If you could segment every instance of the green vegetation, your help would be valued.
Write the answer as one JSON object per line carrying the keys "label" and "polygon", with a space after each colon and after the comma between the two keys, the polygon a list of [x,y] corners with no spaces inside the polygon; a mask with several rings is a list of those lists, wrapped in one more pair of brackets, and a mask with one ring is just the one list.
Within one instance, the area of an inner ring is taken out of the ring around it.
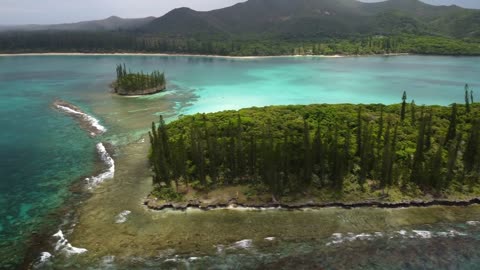
{"label": "green vegetation", "polygon": [[306,0],[302,1],[280,0],[253,0],[222,9],[205,12],[199,12],[186,8],[175,9],[161,17],[132,20],[124,20],[113,17],[107,20],[46,27],[30,26],[15,28],[0,33],[0,52],[13,53],[42,52],[111,52],[179,53],[242,56],[283,55],[325,55],[342,54],[357,55],[395,53],[437,54],[444,55],[480,55],[480,11],[465,9],[453,6],[432,6],[417,0],[393,0],[376,3],[364,3],[354,0]]}
{"label": "green vegetation", "polygon": [[159,71],[154,71],[149,75],[142,73],[133,73],[129,71],[127,73],[127,69],[124,64],[122,65],[117,65],[116,72],[117,79],[112,85],[115,91],[120,94],[127,94],[131,93],[136,94],[147,92],[157,92],[165,89],[165,85],[166,85],[164,73],[160,73]]}
{"label": "green vegetation", "polygon": [[183,185],[202,190],[208,190],[235,185],[249,185],[258,190],[268,190],[276,199],[306,192],[327,190],[338,194],[351,192],[352,182],[359,187],[358,193],[368,190],[407,192],[425,192],[438,195],[453,192],[472,191],[480,182],[480,107],[469,100],[470,112],[466,111],[466,106],[454,104],[450,107],[436,106],[416,106],[413,102],[407,108],[406,103],[387,106],[379,104],[367,105],[337,105],[277,106],[186,116],[166,125],[161,117],[158,128],[153,122],[150,134],[151,148],[150,159],[153,171],[153,182],[157,190]]}
{"label": "green vegetation", "polygon": [[20,33],[13,32],[0,34],[0,52],[10,53],[55,52],[111,53],[120,52],[196,54],[211,55],[236,56],[308,55],[333,55],[337,54],[350,55],[364,55],[394,53],[430,54],[439,55],[480,55],[480,41],[476,39],[455,39],[447,37],[415,35],[411,34],[383,35],[356,37],[293,38],[287,37],[280,38],[262,37],[256,37],[246,38],[201,36],[197,37],[176,37],[160,35],[151,36],[139,35],[131,33],[87,32],[76,33],[64,32],[38,32]]}

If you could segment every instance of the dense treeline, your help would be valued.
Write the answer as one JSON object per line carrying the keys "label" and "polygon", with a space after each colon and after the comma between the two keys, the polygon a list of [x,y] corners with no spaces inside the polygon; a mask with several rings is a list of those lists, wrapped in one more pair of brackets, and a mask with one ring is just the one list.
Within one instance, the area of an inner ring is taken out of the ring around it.
{"label": "dense treeline", "polygon": [[413,102],[409,103],[405,92],[402,104],[386,106],[380,104],[372,105],[339,105],[275,106],[182,117],[166,126],[162,118],[158,127],[153,122],[150,134],[151,148],[150,159],[153,170],[153,181],[157,188],[184,185],[202,189],[209,189],[227,185],[241,184],[266,187],[277,198],[285,194],[298,192],[311,188],[326,188],[342,191],[345,179],[353,179],[363,188],[367,185],[382,189],[394,186],[402,188],[412,184],[425,191],[441,192],[453,185],[472,186],[480,181],[480,107],[473,103],[473,94],[466,86],[467,103],[463,105],[454,104],[449,107],[437,106],[418,106]]}
{"label": "dense treeline", "polygon": [[7,53],[52,52],[134,52],[157,53],[178,53],[216,55],[235,56],[290,55],[294,54],[303,55],[365,54],[402,53],[461,55],[480,55],[480,41],[469,39],[458,39],[430,36],[418,36],[407,34],[392,36],[380,36],[341,38],[328,38],[311,40],[292,37],[275,38],[271,37],[249,37],[235,38],[220,36],[200,36],[192,38],[169,36],[135,34],[127,32],[76,32],[40,31],[38,32],[12,32],[0,33],[0,52]]}
{"label": "dense treeline", "polygon": [[159,88],[164,88],[166,83],[164,74],[159,71],[154,71],[149,74],[145,74],[142,72],[138,73],[134,73],[130,71],[127,71],[125,64],[121,65],[119,64],[116,68],[116,80],[113,84],[114,89],[117,91],[121,90],[128,91],[133,91],[146,89]]}

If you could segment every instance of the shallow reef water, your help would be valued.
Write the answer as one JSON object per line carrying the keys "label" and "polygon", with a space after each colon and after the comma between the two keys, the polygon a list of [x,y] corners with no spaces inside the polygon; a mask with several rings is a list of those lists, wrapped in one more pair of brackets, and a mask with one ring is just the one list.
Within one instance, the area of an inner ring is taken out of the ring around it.
{"label": "shallow reef water", "polygon": [[[408,269],[427,268],[473,269],[480,259],[474,245],[478,244],[479,212],[479,207],[382,210],[351,210],[329,209],[306,211],[234,211],[224,210],[205,212],[158,213],[146,210],[140,202],[151,188],[147,160],[148,140],[145,136],[152,122],[162,113],[169,121],[181,115],[247,107],[286,104],[335,103],[398,103],[404,90],[419,104],[449,104],[463,101],[463,85],[468,82],[473,89],[479,88],[480,61],[475,57],[441,57],[429,56],[355,57],[338,58],[298,57],[235,59],[225,58],[159,56],[17,56],[0,58],[0,159],[0,268],[13,268],[32,258],[37,268],[94,269],[152,269],[159,268],[196,269],[268,269],[291,268],[360,269]],[[167,92],[141,97],[119,97],[110,93],[109,84],[114,78],[114,68],[117,63],[125,63],[134,70],[150,71],[156,69],[165,70],[168,83]],[[56,100],[63,100],[79,107],[93,126],[105,128],[98,136],[92,136],[73,118],[52,106]],[[90,194],[88,198],[64,209],[71,197],[84,192]],[[87,251],[69,255],[62,251],[69,246]],[[56,250],[56,243],[62,239],[55,235],[61,229],[64,247]],[[39,238],[45,239],[45,244],[35,247]],[[64,218],[74,208],[74,218]],[[88,188],[87,178],[96,183]],[[85,187],[80,191],[72,187],[77,185]]]}

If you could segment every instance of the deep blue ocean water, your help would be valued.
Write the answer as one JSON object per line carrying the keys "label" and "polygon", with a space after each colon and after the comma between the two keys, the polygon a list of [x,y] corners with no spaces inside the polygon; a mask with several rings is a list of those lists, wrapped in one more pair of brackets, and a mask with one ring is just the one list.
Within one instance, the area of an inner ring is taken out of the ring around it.
{"label": "deep blue ocean water", "polygon": [[[126,131],[130,132],[149,127],[148,123],[162,111],[158,105],[169,100],[162,100],[162,95],[128,99],[120,99],[109,94],[108,85],[114,78],[115,64],[124,62],[134,70],[148,71],[157,68],[165,71],[171,88],[179,95],[184,91],[192,91],[197,96],[171,100],[182,105],[175,113],[208,112],[246,107],[283,104],[336,103],[398,103],[404,90],[419,104],[447,104],[463,101],[463,85],[468,82],[473,89],[480,89],[480,60],[474,57],[444,57],[422,56],[338,58],[295,58],[233,59],[197,57],[120,56],[19,56],[0,58],[0,263],[14,265],[21,262],[30,237],[47,223],[54,225],[60,222],[57,216],[50,215],[62,205],[71,194],[69,187],[75,181],[90,175],[96,166],[95,142],[103,138],[92,138],[71,118],[53,109],[52,102],[59,98],[75,104],[99,119],[109,130],[104,136],[113,139],[118,132],[127,132],[115,128],[115,121],[141,110],[147,105],[158,106],[158,110],[146,113],[145,121]],[[110,108],[117,113],[107,113]],[[117,112],[126,113],[119,117]]]}

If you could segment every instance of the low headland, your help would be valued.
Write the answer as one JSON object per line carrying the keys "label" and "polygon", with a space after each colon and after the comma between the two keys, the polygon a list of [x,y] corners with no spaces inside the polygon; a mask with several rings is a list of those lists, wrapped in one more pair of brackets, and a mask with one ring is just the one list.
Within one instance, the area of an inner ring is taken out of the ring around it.
{"label": "low headland", "polygon": [[165,75],[159,71],[154,71],[149,74],[144,74],[143,72],[137,73],[132,72],[127,70],[125,64],[121,65],[117,65],[116,71],[117,79],[113,82],[111,86],[116,94],[126,96],[148,95],[157,93],[166,90],[166,84]]}
{"label": "low headland", "polygon": [[276,106],[185,116],[166,125],[161,117],[159,125],[153,124],[150,134],[151,148],[149,155],[152,170],[153,190],[143,203],[153,210],[198,208],[204,210],[220,208],[282,208],[287,209],[337,207],[350,208],[367,207],[395,208],[412,206],[421,207],[439,205],[463,206],[480,203],[480,107],[474,101],[473,92],[465,85],[465,104],[453,104],[449,106],[417,106],[414,101],[408,102],[404,92],[402,104],[387,105],[377,104],[364,105],[338,104]]}

